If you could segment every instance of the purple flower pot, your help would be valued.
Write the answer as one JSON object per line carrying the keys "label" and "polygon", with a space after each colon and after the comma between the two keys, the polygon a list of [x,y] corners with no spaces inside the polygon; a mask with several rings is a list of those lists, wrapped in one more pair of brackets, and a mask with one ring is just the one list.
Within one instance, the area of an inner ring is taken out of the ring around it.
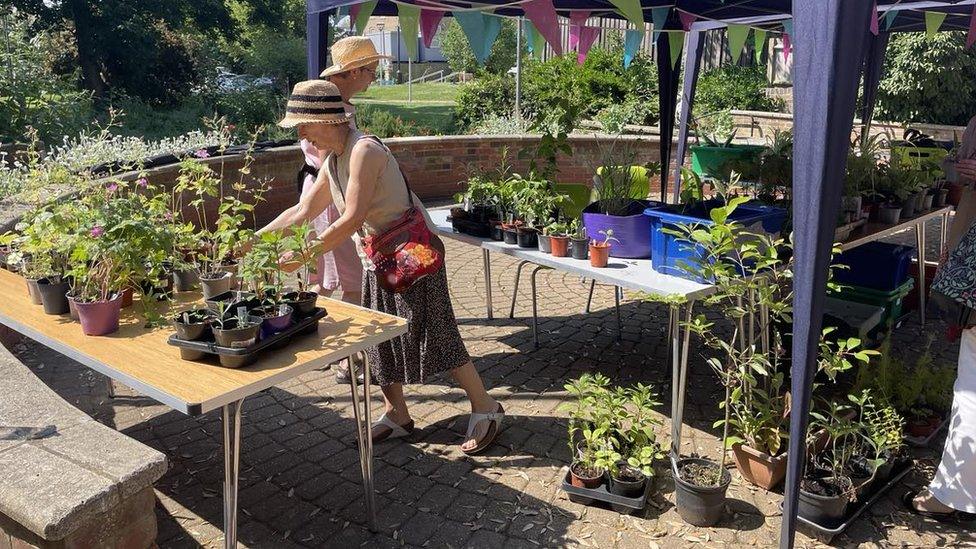
{"label": "purple flower pot", "polygon": [[86,302],[76,301],[75,303],[84,335],[95,336],[107,335],[117,331],[119,327],[119,322],[122,301],[120,295],[116,295],[107,301]]}
{"label": "purple flower pot", "polygon": [[291,323],[293,312],[293,307],[287,305],[267,306],[250,311],[252,315],[262,317],[264,321],[261,326],[261,335],[262,339],[283,331],[289,327]]}
{"label": "purple flower pot", "polygon": [[651,257],[650,220],[643,212],[646,208],[660,204],[653,201],[633,200],[627,210],[627,215],[619,216],[599,213],[600,202],[595,202],[586,207],[582,212],[583,223],[586,228],[588,237],[593,240],[602,241],[603,237],[599,231],[613,230],[614,241],[610,251],[610,256],[618,258],[647,258]]}

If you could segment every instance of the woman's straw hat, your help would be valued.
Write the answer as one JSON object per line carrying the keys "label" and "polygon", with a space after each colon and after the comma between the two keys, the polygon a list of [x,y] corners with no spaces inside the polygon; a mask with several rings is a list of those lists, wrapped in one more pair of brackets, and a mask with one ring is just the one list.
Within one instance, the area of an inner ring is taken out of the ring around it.
{"label": "woman's straw hat", "polygon": [[285,117],[279,122],[279,126],[286,128],[291,128],[301,124],[315,123],[334,124],[348,123],[351,118],[346,112],[339,90],[335,85],[325,80],[310,80],[300,82],[296,84],[287,102]]}
{"label": "woman's straw hat", "polygon": [[323,71],[320,76],[324,78],[347,71],[368,65],[381,59],[390,59],[390,56],[378,54],[372,41],[368,38],[361,36],[351,36],[336,41],[331,48],[332,57],[334,64]]}

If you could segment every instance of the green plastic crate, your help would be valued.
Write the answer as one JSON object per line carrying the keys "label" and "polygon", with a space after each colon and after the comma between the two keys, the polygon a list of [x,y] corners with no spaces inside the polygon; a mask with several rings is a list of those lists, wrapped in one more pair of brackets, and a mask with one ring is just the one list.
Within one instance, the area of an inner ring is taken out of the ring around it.
{"label": "green plastic crate", "polygon": [[831,296],[842,300],[869,305],[879,306],[884,309],[881,319],[880,325],[889,329],[895,327],[902,316],[904,298],[910,293],[914,286],[914,279],[910,278],[897,288],[890,291],[883,291],[857,286],[842,286],[839,291],[831,292]]}

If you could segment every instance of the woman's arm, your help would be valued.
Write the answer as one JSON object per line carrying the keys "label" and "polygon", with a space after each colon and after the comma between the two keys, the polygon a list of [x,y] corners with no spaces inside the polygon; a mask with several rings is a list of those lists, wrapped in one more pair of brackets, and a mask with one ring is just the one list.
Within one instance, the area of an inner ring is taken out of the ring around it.
{"label": "woman's arm", "polygon": [[957,161],[956,168],[959,175],[963,178],[970,181],[976,181],[976,159],[964,159]]}
{"label": "woman's arm", "polygon": [[320,215],[333,203],[327,170],[323,167],[319,172],[317,178],[307,193],[302,196],[297,204],[285,210],[271,222],[257,231],[257,235],[272,231],[282,231],[289,234],[291,227],[312,221]]}

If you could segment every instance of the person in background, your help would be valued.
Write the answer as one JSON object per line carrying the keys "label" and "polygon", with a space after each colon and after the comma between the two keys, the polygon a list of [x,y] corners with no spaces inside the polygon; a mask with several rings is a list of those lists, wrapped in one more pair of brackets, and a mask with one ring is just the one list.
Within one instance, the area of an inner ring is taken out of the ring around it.
{"label": "person in background", "polygon": [[[279,230],[284,231],[313,219],[334,203],[340,213],[339,218],[314,239],[314,253],[328,253],[357,233],[373,236],[382,235],[400,222],[415,206],[422,214],[424,206],[410,190],[395,157],[379,140],[350,127],[336,85],[320,80],[297,83],[288,103],[281,127],[298,127],[299,136],[329,154],[313,186],[297,204],[287,209],[257,233]],[[488,394],[461,338],[450,298],[445,265],[441,263],[434,271],[413,280],[409,287],[396,291],[380,283],[374,264],[364,262],[363,305],[375,310],[408,319],[407,334],[366,350],[371,375],[381,387],[387,410],[373,427],[373,442],[407,437],[415,428],[403,394],[403,384],[427,383],[448,372],[467,394],[471,407],[467,433],[460,449],[467,454],[476,454],[490,447],[499,433],[505,415],[503,407]],[[443,246],[435,235],[429,244],[411,247],[411,259],[419,265],[435,265],[433,250],[443,253]],[[301,266],[288,255],[279,262],[284,270],[292,271]],[[361,238],[356,243],[361,256],[365,256]]]}
{"label": "person in background", "polygon": [[[323,71],[320,76],[335,84],[339,91],[345,113],[350,115],[349,125],[355,127],[355,107],[349,102],[353,96],[366,90],[374,80],[379,60],[387,57],[378,54],[371,40],[359,35],[336,40],[331,49],[334,64]],[[361,305],[362,264],[352,239],[347,239],[330,252],[320,255],[312,281],[322,295],[332,295],[337,289],[341,289],[343,302]],[[306,161],[299,173],[300,183],[300,196],[304,197],[312,188],[325,156],[324,151],[320,151],[306,139],[301,139],[301,147]],[[311,221],[315,232],[320,235],[339,218],[339,211],[331,204],[324,212]],[[336,381],[341,384],[350,383],[348,362],[342,361],[336,368]]]}
{"label": "person in background", "polygon": [[[906,493],[904,503],[912,512],[941,521],[956,522],[976,521],[976,316],[971,314],[976,307],[976,191],[967,188],[957,209],[947,244],[952,251],[937,272],[931,291],[940,293],[961,308],[957,330],[961,329],[961,342],[958,363],[958,373],[953,392],[953,401],[948,433],[937,473],[927,488],[920,491]],[[976,116],[967,127],[956,161],[956,169],[961,183],[970,185],[976,181]]]}

